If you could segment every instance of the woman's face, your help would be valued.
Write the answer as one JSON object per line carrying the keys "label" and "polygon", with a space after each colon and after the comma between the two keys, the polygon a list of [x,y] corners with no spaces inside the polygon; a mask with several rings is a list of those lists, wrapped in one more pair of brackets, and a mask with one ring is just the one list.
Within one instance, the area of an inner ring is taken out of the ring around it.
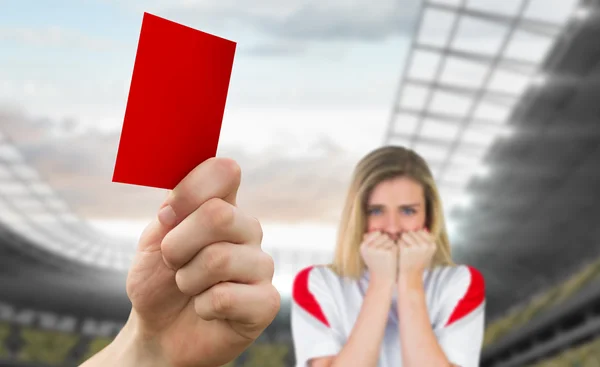
{"label": "woman's face", "polygon": [[426,209],[424,193],[422,186],[412,179],[405,177],[400,177],[381,182],[374,188],[368,201],[367,210],[367,226],[368,232],[377,231],[381,231],[387,233],[393,240],[397,240],[403,232],[420,230],[424,227],[426,220]]}

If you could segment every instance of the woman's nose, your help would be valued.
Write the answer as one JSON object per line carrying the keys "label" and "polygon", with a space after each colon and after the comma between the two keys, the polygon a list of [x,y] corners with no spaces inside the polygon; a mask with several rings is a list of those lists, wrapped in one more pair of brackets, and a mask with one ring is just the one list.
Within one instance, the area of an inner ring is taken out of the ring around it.
{"label": "woman's nose", "polygon": [[385,231],[393,240],[397,240],[402,232],[402,228],[400,218],[399,218],[395,215],[391,215],[386,219]]}

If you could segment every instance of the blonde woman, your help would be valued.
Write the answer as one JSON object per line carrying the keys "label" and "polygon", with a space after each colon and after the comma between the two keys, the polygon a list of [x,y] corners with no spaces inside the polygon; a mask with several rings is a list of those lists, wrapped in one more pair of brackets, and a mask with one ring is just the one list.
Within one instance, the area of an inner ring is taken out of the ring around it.
{"label": "blonde woman", "polygon": [[292,312],[292,327],[297,367],[443,367],[448,366],[477,367],[479,363],[484,330],[485,289],[482,275],[472,267],[453,263],[438,190],[426,162],[414,151],[400,147],[384,147],[371,152],[359,162],[354,172],[340,223],[334,262],[328,266],[312,266],[301,271],[294,282]]}

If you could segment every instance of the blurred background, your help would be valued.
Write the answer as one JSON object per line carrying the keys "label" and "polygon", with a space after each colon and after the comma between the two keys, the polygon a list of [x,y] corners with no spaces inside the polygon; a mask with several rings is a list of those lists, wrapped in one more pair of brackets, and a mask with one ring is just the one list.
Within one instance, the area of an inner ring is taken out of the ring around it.
{"label": "blurred background", "polygon": [[239,206],[263,221],[264,247],[277,261],[275,283],[284,298],[280,315],[255,345],[229,366],[294,366],[289,319],[290,291],[295,273],[307,265],[330,262],[344,195],[354,165],[366,152],[385,144],[409,145],[428,160],[441,187],[455,261],[479,268],[487,283],[486,334],[481,366],[600,366],[600,120],[600,5],[598,0],[403,0],[253,1],[252,5],[232,0],[58,0],[54,1],[0,0],[0,366],[75,366],[110,342],[127,318],[130,306],[124,290],[125,278],[139,234],[153,217],[166,194],[163,190],[111,183],[143,12],[148,12],[238,42],[218,155],[236,159],[244,170]]}

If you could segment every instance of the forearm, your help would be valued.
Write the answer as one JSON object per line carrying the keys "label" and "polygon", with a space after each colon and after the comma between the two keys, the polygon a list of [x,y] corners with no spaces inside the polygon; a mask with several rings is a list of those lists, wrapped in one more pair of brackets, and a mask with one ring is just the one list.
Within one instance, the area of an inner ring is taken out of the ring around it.
{"label": "forearm", "polygon": [[380,281],[372,279],[366,293],[359,315],[346,344],[333,362],[333,367],[344,366],[356,366],[373,367],[377,365],[380,353],[383,338],[388,319],[394,287],[394,282]]}
{"label": "forearm", "polygon": [[432,328],[428,313],[422,277],[416,276],[400,277],[398,284],[398,300],[399,328],[401,343],[401,348],[403,359],[403,366],[410,367],[432,366],[441,367],[451,366],[437,340]]}
{"label": "forearm", "polygon": [[102,350],[83,363],[80,367],[100,367],[111,366],[134,367],[140,366],[157,367],[168,367],[168,364],[159,355],[156,346],[153,346],[151,342],[144,342],[135,330],[134,322],[130,319],[112,342]]}

